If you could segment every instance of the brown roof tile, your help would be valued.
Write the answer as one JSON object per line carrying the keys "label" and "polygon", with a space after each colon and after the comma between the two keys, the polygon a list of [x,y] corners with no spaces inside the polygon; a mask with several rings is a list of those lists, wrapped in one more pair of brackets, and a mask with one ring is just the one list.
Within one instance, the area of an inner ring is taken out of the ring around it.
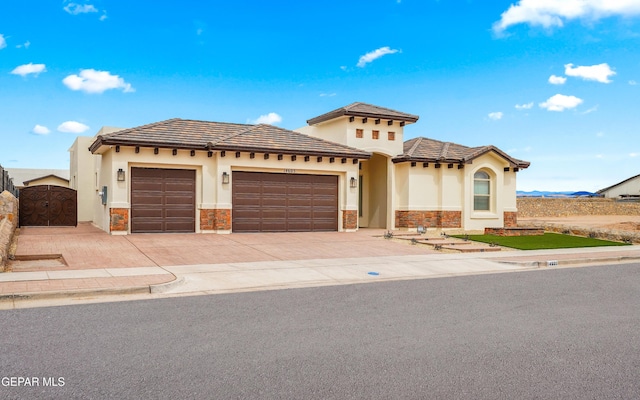
{"label": "brown roof tile", "polygon": [[404,142],[404,153],[394,158],[393,163],[412,161],[425,162],[450,163],[469,163],[474,159],[482,155],[492,151],[497,153],[515,167],[522,168],[527,168],[530,164],[529,162],[517,159],[510,156],[494,146],[469,147],[450,142],[444,142],[432,139],[422,137],[418,137]]}
{"label": "brown roof tile", "polygon": [[89,149],[94,153],[101,145],[123,145],[149,147],[213,150],[248,151],[273,153],[321,155],[342,157],[369,158],[370,153],[347,146],[269,125],[252,125],[176,119],[163,121],[98,136]]}
{"label": "brown roof tile", "polygon": [[308,120],[307,123],[311,125],[337,118],[343,116],[350,116],[387,119],[410,122],[416,122],[419,118],[418,116],[382,107],[360,102],[356,102],[337,109]]}

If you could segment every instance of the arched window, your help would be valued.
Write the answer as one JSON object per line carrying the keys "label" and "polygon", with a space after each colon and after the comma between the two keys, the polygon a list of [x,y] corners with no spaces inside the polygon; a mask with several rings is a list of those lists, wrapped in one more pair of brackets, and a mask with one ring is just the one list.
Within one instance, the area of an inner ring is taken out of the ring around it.
{"label": "arched window", "polygon": [[490,211],[491,199],[491,177],[487,172],[483,171],[479,171],[474,174],[474,211]]}

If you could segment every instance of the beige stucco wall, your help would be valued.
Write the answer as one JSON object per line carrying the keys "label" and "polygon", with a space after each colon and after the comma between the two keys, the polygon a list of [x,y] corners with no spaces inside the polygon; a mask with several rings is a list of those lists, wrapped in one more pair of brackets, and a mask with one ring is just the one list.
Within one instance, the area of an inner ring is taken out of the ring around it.
{"label": "beige stucco wall", "polygon": [[[395,165],[396,181],[397,210],[405,211],[457,211],[462,213],[462,222],[464,230],[480,230],[486,227],[503,227],[505,211],[516,211],[516,172],[511,168],[505,173],[504,168],[509,166],[505,160],[494,153],[488,153],[473,160],[473,164],[467,164],[459,169],[456,163],[450,169],[447,164],[443,164],[438,168],[431,162],[428,167],[423,167],[423,163],[418,163],[412,168],[409,162],[399,163]],[[473,176],[479,170],[487,171],[491,176],[491,211],[473,211],[473,205],[474,183]]]}
{"label": "beige stucco wall", "polygon": [[[369,117],[364,124],[361,117],[356,117],[353,122],[349,122],[349,117],[344,116],[312,126],[303,127],[295,130],[298,132],[332,141],[367,151],[384,154],[388,156],[394,157],[403,153],[403,127],[401,127],[399,121],[394,121],[392,126],[387,125],[387,120],[382,119],[379,124],[375,124],[375,119]],[[356,138],[356,129],[363,129],[363,138]],[[379,139],[372,139],[372,130],[379,130]],[[395,132],[395,140],[388,140],[388,132]]]}
{"label": "beige stucco wall", "polygon": [[93,210],[95,197],[96,197],[95,180],[96,163],[95,159],[102,157],[98,155],[92,155],[88,148],[95,138],[93,137],[77,137],[69,150],[70,156],[70,178],[69,187],[77,191],[78,219],[79,222],[88,221],[93,221],[94,214]]}

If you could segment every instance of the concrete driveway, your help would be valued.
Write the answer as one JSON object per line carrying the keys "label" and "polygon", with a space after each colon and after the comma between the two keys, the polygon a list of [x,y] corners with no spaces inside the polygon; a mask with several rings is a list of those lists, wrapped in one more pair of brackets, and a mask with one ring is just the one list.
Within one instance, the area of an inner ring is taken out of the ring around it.
{"label": "concrete driveway", "polygon": [[[353,233],[333,232],[311,233],[274,233],[218,235],[214,234],[137,234],[125,236],[112,236],[87,223],[82,223],[75,227],[25,227],[20,230],[17,245],[16,258],[36,258],[43,255],[61,255],[66,264],[56,268],[63,269],[120,268],[235,263],[269,261],[285,261],[315,259],[372,257],[433,254],[438,252],[424,246],[414,246],[382,238],[384,231],[364,229]],[[46,270],[56,270],[55,266],[48,265]]]}

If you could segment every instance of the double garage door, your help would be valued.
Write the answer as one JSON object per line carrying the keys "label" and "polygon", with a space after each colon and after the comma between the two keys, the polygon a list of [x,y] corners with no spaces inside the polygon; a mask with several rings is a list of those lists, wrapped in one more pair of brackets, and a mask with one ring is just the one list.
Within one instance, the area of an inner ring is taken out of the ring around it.
{"label": "double garage door", "polygon": [[[232,232],[293,232],[338,231],[338,176],[258,173],[252,172],[232,172]],[[131,168],[131,231],[135,233],[178,232],[195,232],[196,197],[195,170],[164,169],[156,168]]]}
{"label": "double garage door", "polygon": [[235,171],[232,176],[232,232],[293,232],[338,231],[338,176],[243,172]]}

